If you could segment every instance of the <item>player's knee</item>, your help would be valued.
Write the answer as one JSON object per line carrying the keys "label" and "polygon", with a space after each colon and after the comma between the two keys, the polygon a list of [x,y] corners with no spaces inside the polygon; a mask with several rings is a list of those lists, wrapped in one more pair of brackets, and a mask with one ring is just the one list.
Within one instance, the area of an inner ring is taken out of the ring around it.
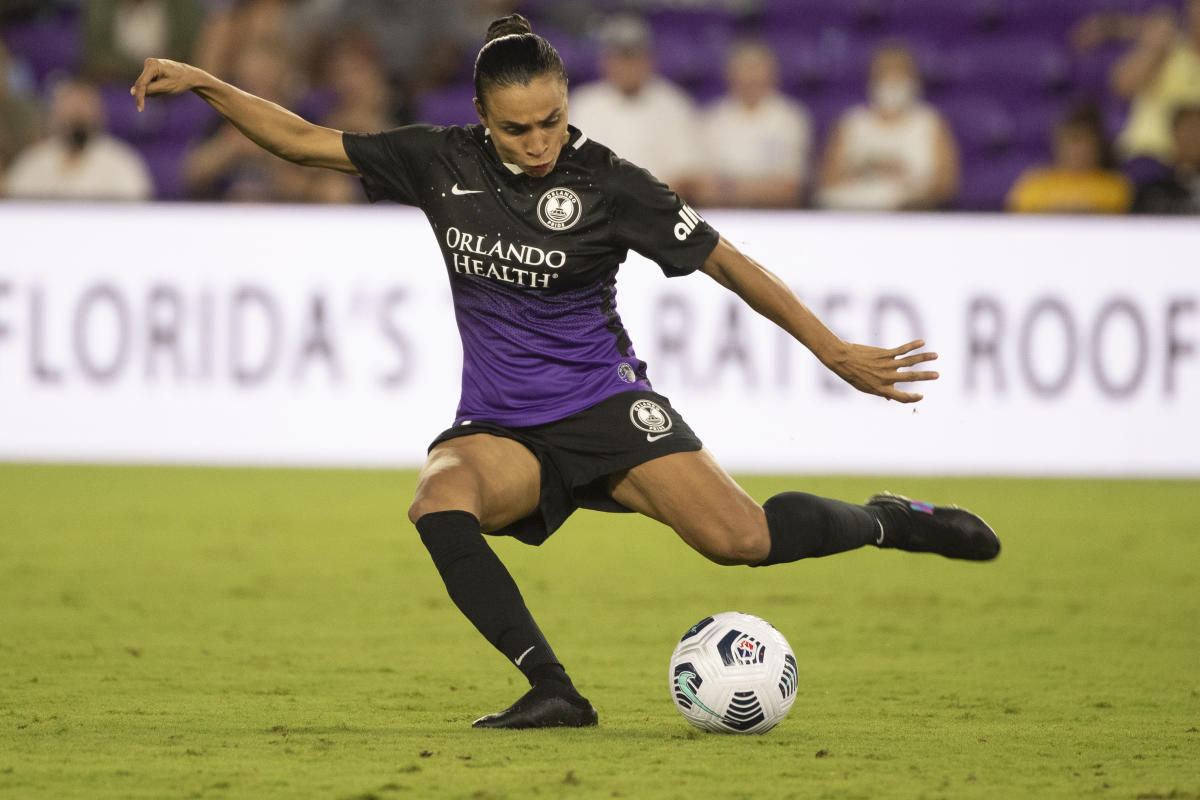
{"label": "player's knee", "polygon": [[433,505],[421,497],[417,497],[410,505],[408,512],[408,517],[411,523],[415,525],[419,519],[429,513],[434,513],[437,509]]}
{"label": "player's knee", "polygon": [[707,544],[703,551],[704,555],[716,563],[726,565],[752,565],[760,562],[768,556],[770,549],[770,538],[764,526],[725,527],[704,538]]}

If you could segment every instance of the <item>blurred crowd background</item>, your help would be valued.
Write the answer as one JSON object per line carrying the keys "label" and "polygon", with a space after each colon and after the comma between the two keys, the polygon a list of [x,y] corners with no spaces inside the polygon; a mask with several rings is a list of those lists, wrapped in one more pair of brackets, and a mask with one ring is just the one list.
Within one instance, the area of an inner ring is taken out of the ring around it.
{"label": "blurred crowd background", "polygon": [[517,10],[560,50],[571,78],[570,121],[596,139],[665,180],[696,205],[719,207],[1179,214],[1200,213],[1200,0],[524,0],[0,0],[0,196],[16,199],[181,200],[324,203],[365,202],[357,181],[334,173],[291,166],[260,151],[192,95],[151,101],[140,115],[127,92],[147,55],[185,60],[321,124],[348,131],[375,131],[406,123],[473,124],[471,68],[489,20]]}

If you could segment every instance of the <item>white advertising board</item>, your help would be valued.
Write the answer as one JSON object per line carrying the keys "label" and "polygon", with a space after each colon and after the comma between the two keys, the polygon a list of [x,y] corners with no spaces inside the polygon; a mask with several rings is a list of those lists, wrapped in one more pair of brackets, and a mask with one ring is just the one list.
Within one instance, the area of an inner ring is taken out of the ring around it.
{"label": "white advertising board", "polygon": [[[940,381],[922,386],[926,399],[911,407],[857,394],[834,379],[805,350],[703,275],[667,281],[653,265],[632,254],[619,277],[619,311],[652,378],[728,468],[741,471],[1200,476],[1200,227],[1194,221],[943,216],[847,216],[713,211],[707,216],[730,240],[784,278],[841,336],[888,347],[921,337],[939,354]],[[444,268],[424,216],[410,209],[206,206],[0,205],[0,460],[415,466],[430,439],[451,422],[459,388],[460,355]]]}

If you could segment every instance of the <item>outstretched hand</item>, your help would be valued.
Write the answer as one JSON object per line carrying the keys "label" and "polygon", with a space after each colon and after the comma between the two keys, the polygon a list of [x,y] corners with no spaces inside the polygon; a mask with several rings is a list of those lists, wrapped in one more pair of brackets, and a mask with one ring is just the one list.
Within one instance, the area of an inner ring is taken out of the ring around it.
{"label": "outstretched hand", "polygon": [[143,110],[145,98],[166,95],[178,94],[188,91],[196,86],[195,78],[198,71],[195,67],[168,59],[146,58],[143,70],[129,91],[134,96],[139,113]]}
{"label": "outstretched hand", "polygon": [[846,350],[829,367],[845,381],[860,391],[905,403],[917,402],[924,398],[922,394],[899,391],[895,386],[899,383],[936,380],[939,376],[935,371],[910,371],[906,369],[921,363],[935,360],[938,356],[934,352],[912,353],[925,345],[924,340],[915,340],[899,347],[888,349],[850,343],[846,343]]}

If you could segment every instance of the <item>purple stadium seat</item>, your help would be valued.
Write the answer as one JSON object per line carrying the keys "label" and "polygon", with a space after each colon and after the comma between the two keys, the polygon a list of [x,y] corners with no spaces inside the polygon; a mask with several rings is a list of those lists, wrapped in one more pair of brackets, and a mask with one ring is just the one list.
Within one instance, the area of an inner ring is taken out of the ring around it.
{"label": "purple stadium seat", "polygon": [[954,203],[955,208],[968,211],[1003,211],[1006,196],[1012,185],[1031,164],[1029,156],[1025,154],[1018,154],[999,159],[964,160],[962,183],[959,194]]}
{"label": "purple stadium seat", "polygon": [[1040,32],[1059,41],[1064,41],[1065,36],[1073,26],[1089,14],[1104,10],[1105,6],[1112,5],[1106,0],[1031,0],[984,0],[994,28],[1007,33]]}
{"label": "purple stadium seat", "polygon": [[[581,37],[553,29],[547,29],[541,32],[551,41],[562,58],[571,83],[576,86],[596,79],[598,72],[598,44],[587,37]],[[468,72],[467,78],[468,82],[472,73]]]}
{"label": "purple stadium seat", "polygon": [[163,130],[163,136],[176,140],[188,140],[203,137],[216,124],[219,118],[214,110],[206,103],[194,94],[190,93],[170,98],[170,103],[166,106],[167,114]]}
{"label": "purple stadium seat", "polygon": [[955,50],[968,71],[967,78],[978,89],[987,90],[998,88],[1012,92],[1029,91],[1059,92],[1069,85],[1071,77],[1070,63],[1064,45],[1039,33],[990,38],[961,45]]}
{"label": "purple stadium seat", "polygon": [[156,189],[155,198],[162,200],[176,200],[185,199],[186,194],[182,174],[183,163],[188,143],[171,140],[165,140],[144,145],[140,149],[154,180]]}
{"label": "purple stadium seat", "polygon": [[965,158],[987,158],[1006,151],[1013,143],[1015,132],[1015,123],[1010,113],[1000,101],[993,97],[974,91],[948,94],[939,99],[937,106],[945,116],[954,133]]}
{"label": "purple stadium seat", "polygon": [[886,11],[886,0],[764,0],[764,18],[767,31],[782,27],[791,28],[802,27],[815,35],[825,28],[846,29],[851,31],[878,28]]}
{"label": "purple stadium seat", "polygon": [[864,101],[864,95],[861,90],[857,92],[830,91],[797,97],[808,109],[814,124],[817,143],[825,143],[842,114],[853,106]]}
{"label": "purple stadium seat", "polygon": [[472,84],[462,84],[427,92],[418,97],[415,104],[416,121],[440,125],[464,125],[479,122],[473,106],[474,88]]}
{"label": "purple stadium seat", "polygon": [[1080,89],[1094,95],[1098,96],[1108,91],[1110,73],[1114,64],[1131,46],[1127,43],[1111,43],[1075,58],[1072,64],[1073,81]]}
{"label": "purple stadium seat", "polygon": [[160,134],[164,127],[167,116],[167,106],[170,102],[170,98],[157,98],[147,101],[143,112],[138,113],[134,100],[129,94],[127,84],[107,84],[100,87],[100,92],[105,111],[108,128],[113,135],[135,144],[144,141],[152,140]]}
{"label": "purple stadium seat", "polygon": [[22,58],[30,65],[39,88],[45,88],[49,79],[56,75],[69,74],[77,70],[80,62],[81,47],[76,12],[63,10],[52,17],[43,17],[27,22],[6,26],[1,33],[6,44],[13,53]]}
{"label": "purple stadium seat", "polygon": [[691,28],[683,27],[671,27],[656,29],[654,36],[654,52],[659,71],[669,79],[687,86],[707,81],[720,80],[722,74],[725,55],[732,40],[731,29],[712,25]]}
{"label": "purple stadium seat", "polygon": [[978,27],[979,14],[976,0],[888,0],[887,15],[887,30],[890,35],[937,38],[947,42],[955,41]]}
{"label": "purple stadium seat", "polygon": [[1070,101],[1053,99],[1029,98],[1023,102],[1009,106],[1014,123],[1013,141],[1016,146],[1040,152],[1048,152],[1051,145],[1054,129],[1057,123],[1070,107]]}

